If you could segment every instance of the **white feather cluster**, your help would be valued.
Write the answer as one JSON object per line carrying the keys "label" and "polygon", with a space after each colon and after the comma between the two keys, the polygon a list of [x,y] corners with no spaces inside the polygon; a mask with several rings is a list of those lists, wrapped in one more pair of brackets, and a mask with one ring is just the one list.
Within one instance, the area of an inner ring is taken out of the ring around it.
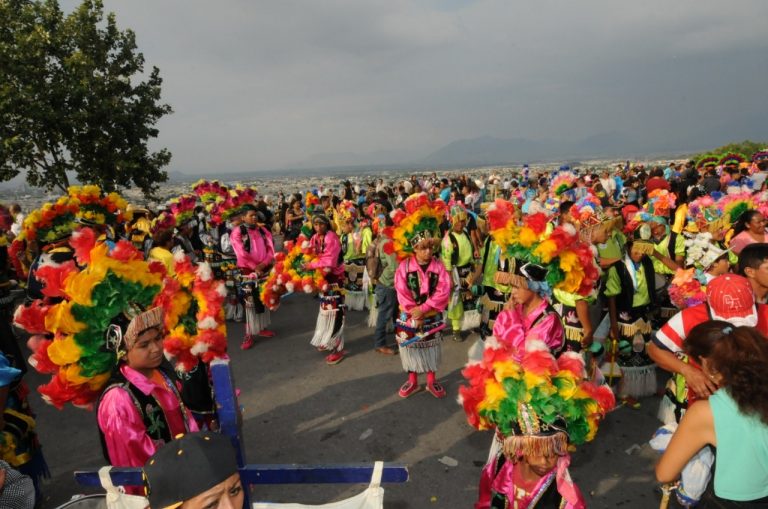
{"label": "white feather cluster", "polygon": [[209,281],[213,276],[211,267],[209,263],[204,262],[199,264],[196,272],[202,281]]}

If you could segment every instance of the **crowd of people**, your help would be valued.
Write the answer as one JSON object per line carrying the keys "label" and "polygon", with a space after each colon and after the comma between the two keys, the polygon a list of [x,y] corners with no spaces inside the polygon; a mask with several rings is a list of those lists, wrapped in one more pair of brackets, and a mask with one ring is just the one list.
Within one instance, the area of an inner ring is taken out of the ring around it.
{"label": "crowd of people", "polygon": [[[601,419],[618,403],[636,409],[643,397],[663,393],[658,415],[662,426],[650,443],[664,452],[656,470],[659,481],[670,484],[678,503],[691,507],[768,507],[768,417],[759,380],[768,360],[768,246],[766,234],[768,151],[746,156],[730,153],[650,168],[626,163],[592,172],[566,167],[551,171],[528,169],[490,173],[482,177],[423,175],[393,182],[342,183],[340,190],[315,189],[266,201],[255,188],[200,181],[187,193],[154,210],[127,203],[121,196],[92,186],[72,187],[65,196],[23,216],[18,207],[0,210],[3,328],[0,338],[1,469],[7,482],[29,476],[22,495],[40,501],[40,479],[48,475],[22,377],[28,366],[11,327],[12,321],[28,340],[29,364],[52,379],[37,390],[58,408],[66,404],[95,408],[105,459],[110,465],[142,467],[179,435],[194,436],[219,429],[207,365],[227,352],[226,320],[245,321],[242,350],[281,332],[270,329],[270,316],[291,293],[315,294],[320,309],[310,342],[331,366],[345,360],[345,322],[350,313],[366,313],[376,354],[399,357],[406,379],[396,392],[404,399],[423,389],[438,399],[448,394],[438,378],[444,337],[459,343],[474,335],[459,399],[472,427],[496,430],[481,477],[476,507],[587,507],[567,471],[573,446],[594,439]],[[229,470],[220,482],[237,483]]]}

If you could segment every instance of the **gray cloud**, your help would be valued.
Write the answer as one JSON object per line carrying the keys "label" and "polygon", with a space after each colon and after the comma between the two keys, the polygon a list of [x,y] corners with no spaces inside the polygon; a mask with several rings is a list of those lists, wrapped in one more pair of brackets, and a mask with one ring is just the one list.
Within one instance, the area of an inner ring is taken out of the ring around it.
{"label": "gray cloud", "polygon": [[450,0],[329,0],[195,1],[106,0],[106,8],[115,12],[120,26],[133,28],[148,64],[158,66],[165,81],[164,97],[177,112],[162,121],[160,142],[175,154],[171,169],[192,173],[221,169],[242,171],[272,168],[306,160],[316,153],[394,151],[426,154],[455,139],[482,136],[572,140],[617,130],[648,146],[688,144],[699,134],[730,140],[739,126],[768,112],[764,83],[768,77],[768,40],[763,33],[768,4],[759,0],[727,4],[715,0],[670,2],[552,1],[527,2]]}

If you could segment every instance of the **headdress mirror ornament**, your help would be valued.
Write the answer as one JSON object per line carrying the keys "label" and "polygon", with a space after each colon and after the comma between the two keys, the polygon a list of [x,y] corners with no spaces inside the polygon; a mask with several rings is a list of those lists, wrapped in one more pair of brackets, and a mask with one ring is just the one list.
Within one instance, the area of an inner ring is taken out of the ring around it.
{"label": "headdress mirror ornament", "polygon": [[654,244],[652,241],[652,231],[650,225],[647,223],[642,223],[633,231],[633,248],[645,255],[651,255],[655,248]]}

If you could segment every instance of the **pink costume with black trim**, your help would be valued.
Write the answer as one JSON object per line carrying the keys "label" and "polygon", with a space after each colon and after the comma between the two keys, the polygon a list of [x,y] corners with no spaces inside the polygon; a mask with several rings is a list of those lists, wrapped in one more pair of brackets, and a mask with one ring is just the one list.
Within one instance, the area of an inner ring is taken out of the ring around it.
{"label": "pink costume with black trim", "polygon": [[341,248],[341,244],[339,239],[335,232],[328,230],[323,237],[316,233],[310,238],[310,244],[313,250],[318,257],[307,265],[308,269],[328,268],[331,272],[325,277],[331,282],[337,283],[343,279],[344,275],[344,267],[340,260]]}
{"label": "pink costume with black trim", "polygon": [[[237,258],[237,265],[244,274],[253,273],[258,265],[265,264],[265,269],[272,265],[275,259],[274,245],[271,233],[261,225],[251,228],[246,225],[241,225],[234,228],[230,234],[230,241]],[[251,337],[267,329],[271,321],[269,311],[260,300],[257,284],[259,280],[255,279],[242,286],[245,307],[246,323],[246,338]],[[262,270],[262,276],[266,275],[267,270]]]}
{"label": "pink costume with black trim", "polygon": [[[433,257],[425,269],[420,266],[414,255],[400,263],[396,271],[394,284],[401,312],[396,322],[396,337],[399,347],[403,369],[407,372],[416,373],[435,373],[440,363],[442,334],[438,331],[430,334],[431,330],[443,326],[442,313],[448,305],[451,291],[451,279],[443,263]],[[414,321],[410,312],[417,307],[421,309],[423,316],[419,326]],[[401,345],[415,336],[425,336],[419,340],[405,345]]]}
{"label": "pink costume with black trim", "polygon": [[[146,426],[130,394],[125,389],[117,387],[106,391],[100,401],[97,413],[97,421],[103,435],[110,462],[113,466],[130,467],[142,467],[145,463],[165,442],[154,440],[148,435]],[[170,437],[183,433],[198,431],[198,426],[188,410],[183,409],[174,392],[163,386],[160,386],[126,364],[122,364],[119,369],[127,381],[146,395],[151,395],[160,405],[169,428]]]}
{"label": "pink costume with black trim", "polygon": [[[406,312],[410,319],[410,310],[418,305],[407,282],[407,273],[412,272],[417,273],[419,280],[419,287],[420,295],[426,299],[420,305],[422,312],[426,314],[431,311],[443,312],[449,303],[451,282],[450,277],[441,261],[433,258],[424,271],[413,256],[410,260],[400,263],[396,271],[394,284],[397,292],[400,309]],[[438,284],[434,292],[430,296],[428,281],[428,273],[436,273],[438,277]]]}
{"label": "pink costume with black trim", "polygon": [[543,300],[533,311],[525,316],[522,303],[515,305],[513,309],[505,309],[498,314],[493,329],[493,336],[507,348],[514,348],[521,352],[525,350],[526,338],[542,340],[552,353],[556,354],[562,349],[564,340],[564,330],[560,317],[547,301]]}
{"label": "pink costume with black trim", "polygon": [[249,249],[246,249],[243,237],[243,228],[239,227],[234,228],[230,235],[230,241],[237,258],[238,267],[249,271],[253,271],[260,264],[270,265],[274,262],[275,254],[273,241],[271,233],[262,226],[258,226],[254,228],[245,227],[249,240]]}
{"label": "pink costume with black trim", "polygon": [[333,352],[342,352],[344,344],[343,335],[345,320],[344,296],[338,285],[344,278],[344,266],[341,260],[341,244],[337,235],[329,230],[324,235],[314,234],[310,240],[310,244],[317,258],[305,265],[309,269],[317,269],[326,271],[325,276],[330,285],[329,289],[320,293],[320,307],[315,332],[311,341],[311,345],[321,350]]}
{"label": "pink costume with black trim", "polygon": [[[559,498],[560,507],[567,509],[585,509],[586,505],[581,491],[573,482],[568,471],[570,456],[566,455],[558,458],[555,468],[549,473],[541,478],[535,486],[531,493],[517,504],[515,504],[514,463],[506,460],[496,473],[498,463],[494,461],[485,466],[481,475],[478,499],[474,506],[475,509],[488,509],[501,507],[534,509],[543,498],[548,501]],[[502,499],[507,503],[501,506]],[[557,494],[551,491],[556,490]]]}

